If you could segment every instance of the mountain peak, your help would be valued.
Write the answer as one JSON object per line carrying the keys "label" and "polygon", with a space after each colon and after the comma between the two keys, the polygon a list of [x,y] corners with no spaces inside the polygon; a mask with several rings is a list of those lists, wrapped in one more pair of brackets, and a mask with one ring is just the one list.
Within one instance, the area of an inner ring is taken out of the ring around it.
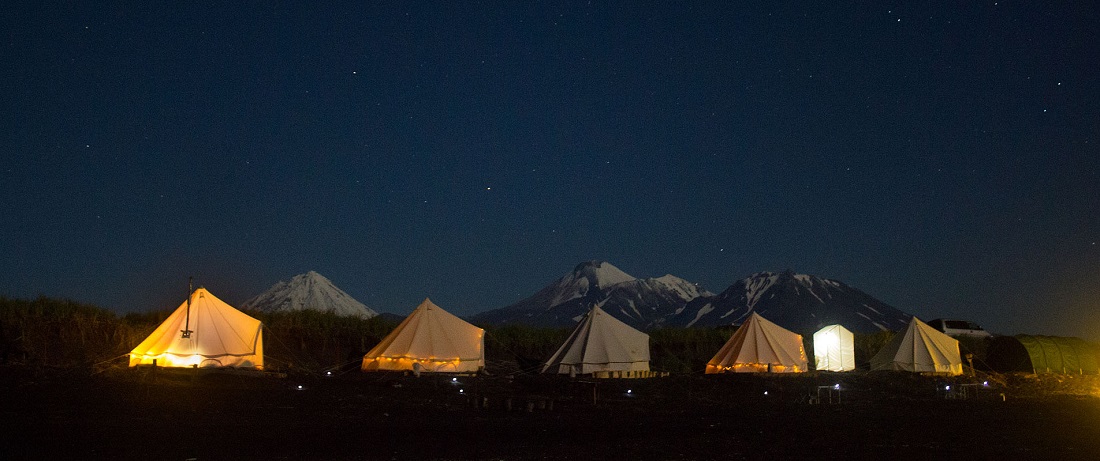
{"label": "mountain peak", "polygon": [[613,265],[605,261],[591,260],[578,264],[573,270],[572,274],[571,280],[587,279],[591,287],[605,288],[618,283],[635,280],[636,278],[622,271]]}
{"label": "mountain peak", "polygon": [[269,312],[312,310],[334,313],[338,315],[370,318],[379,314],[364,305],[334,285],[331,281],[315,271],[310,271],[295,276],[288,280],[280,281],[263,293],[243,303],[241,307]]}

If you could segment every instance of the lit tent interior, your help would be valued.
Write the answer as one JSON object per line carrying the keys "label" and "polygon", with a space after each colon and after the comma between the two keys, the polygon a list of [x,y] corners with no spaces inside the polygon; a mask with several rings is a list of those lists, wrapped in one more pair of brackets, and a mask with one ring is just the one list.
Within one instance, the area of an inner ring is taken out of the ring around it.
{"label": "lit tent interior", "polygon": [[141,343],[130,352],[130,366],[153,365],[172,367],[222,367],[263,369],[262,325],[260,321],[245,314],[217,298],[204,288],[200,287],[192,292],[189,299],[185,301]]}
{"label": "lit tent interior", "polygon": [[854,337],[852,332],[840,325],[827,325],[813,334],[813,345],[815,360],[815,369],[821,371],[849,371],[855,369]]}
{"label": "lit tent interior", "polygon": [[706,366],[706,374],[731,372],[744,373],[765,372],[782,373],[806,372],[808,362],[802,340],[802,336],[778,326],[754,312],[733,334]]}
{"label": "lit tent interior", "polygon": [[631,327],[607,313],[597,306],[593,306],[563,344],[547,362],[541,372],[576,375],[581,374],[590,374],[596,377],[618,377],[631,378],[648,376],[650,355],[648,335]]}
{"label": "lit tent interior", "polygon": [[377,345],[364,356],[361,367],[362,371],[399,371],[459,373],[473,373],[484,367],[484,330],[475,326],[444,310],[426,299]]}
{"label": "lit tent interior", "polygon": [[927,373],[940,373],[954,375],[962,375],[962,363],[958,341],[913,317],[907,329],[896,334],[871,360],[871,370],[894,370]]}

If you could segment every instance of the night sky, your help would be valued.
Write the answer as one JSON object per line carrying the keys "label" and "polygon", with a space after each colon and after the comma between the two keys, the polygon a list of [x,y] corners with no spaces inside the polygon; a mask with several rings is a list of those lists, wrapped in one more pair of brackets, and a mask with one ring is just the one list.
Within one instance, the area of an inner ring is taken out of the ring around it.
{"label": "night sky", "polygon": [[675,274],[717,293],[753,272],[791,270],[843,281],[915,316],[972,319],[994,332],[1074,335],[1100,341],[1100,10],[1095,2],[965,2],[830,4],[659,3],[391,2],[326,9],[307,2],[131,2],[39,2],[5,7],[0,62],[3,97],[0,180],[0,296],[60,296],[125,312],[173,308],[185,299],[188,276],[234,305],[297,273],[316,270],[374,310],[407,314],[426,296],[459,316],[497,308],[525,298],[585,260],[600,258],[639,278]]}

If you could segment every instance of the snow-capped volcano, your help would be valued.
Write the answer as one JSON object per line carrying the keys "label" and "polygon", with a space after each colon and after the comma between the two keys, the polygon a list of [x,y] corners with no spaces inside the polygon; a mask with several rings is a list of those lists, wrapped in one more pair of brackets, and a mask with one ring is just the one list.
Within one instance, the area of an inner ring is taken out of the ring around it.
{"label": "snow-capped volcano", "polygon": [[600,305],[602,309],[635,328],[646,328],[661,324],[664,318],[682,308],[691,300],[700,296],[712,294],[692,283],[671,275],[655,278],[638,279],[603,261],[588,261],[578,264],[573,270],[528,298],[506,307],[479,313],[472,318],[473,323],[492,324],[520,324],[538,326],[573,326],[594,305]]}
{"label": "snow-capped volcano", "polygon": [[341,316],[351,316],[370,319],[378,314],[337,287],[328,279],[316,272],[312,271],[304,274],[299,274],[288,280],[280,281],[263,293],[241,304],[241,309],[252,309],[268,312],[311,310],[334,313]]}
{"label": "snow-capped volcano", "polygon": [[712,326],[740,324],[753,312],[758,313],[774,323],[801,334],[811,334],[821,327],[832,324],[840,324],[853,331],[870,332],[901,329],[907,325],[912,316],[886,304],[857,289],[835,280],[787,271],[781,273],[761,272],[737,281],[717,296],[696,298],[680,312],[666,321],[668,326]]}

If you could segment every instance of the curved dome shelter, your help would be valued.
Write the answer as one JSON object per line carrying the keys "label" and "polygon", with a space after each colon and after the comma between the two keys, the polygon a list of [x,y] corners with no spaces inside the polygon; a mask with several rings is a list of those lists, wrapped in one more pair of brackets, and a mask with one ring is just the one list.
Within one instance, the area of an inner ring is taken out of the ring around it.
{"label": "curved dome shelter", "polygon": [[1100,362],[1097,358],[1094,348],[1081,338],[1048,336],[1019,335],[1015,336],[1000,336],[992,339],[987,352],[987,362],[993,370],[1004,373],[1011,372],[1033,373],[1088,374],[1100,373]]}

